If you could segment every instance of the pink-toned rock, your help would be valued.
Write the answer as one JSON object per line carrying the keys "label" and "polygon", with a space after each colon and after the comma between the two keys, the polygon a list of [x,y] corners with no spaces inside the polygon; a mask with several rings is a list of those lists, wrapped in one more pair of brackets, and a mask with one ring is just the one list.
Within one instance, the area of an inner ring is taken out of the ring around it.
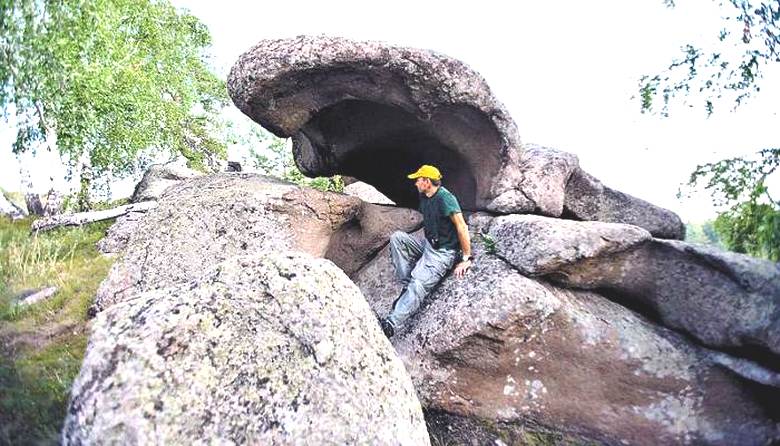
{"label": "pink-toned rock", "polygon": [[280,180],[251,173],[222,173],[194,178],[174,184],[160,197],[157,208],[147,213],[130,234],[123,254],[114,265],[98,291],[91,313],[102,310],[139,292],[189,280],[221,261],[233,256],[272,251],[283,252],[291,250],[304,252],[317,257],[327,257],[350,274],[357,269],[385,244],[388,237],[394,230],[413,230],[420,226],[421,218],[416,211],[368,204],[352,196],[300,187]]}
{"label": "pink-toned rock", "polygon": [[[772,401],[780,392],[751,383],[726,368],[721,354],[702,349],[671,330],[659,327],[624,307],[593,292],[569,290],[521,275],[511,264],[485,251],[479,232],[490,226],[490,218],[478,215],[469,219],[478,259],[464,281],[449,276],[405,326],[400,327],[393,343],[412,377],[422,403],[443,438],[457,444],[469,444],[474,439],[523,443],[528,432],[551,432],[582,442],[649,445],[662,444],[767,444],[780,439],[777,421],[771,418]],[[378,315],[385,315],[398,292],[386,251],[362,269],[354,279]]]}

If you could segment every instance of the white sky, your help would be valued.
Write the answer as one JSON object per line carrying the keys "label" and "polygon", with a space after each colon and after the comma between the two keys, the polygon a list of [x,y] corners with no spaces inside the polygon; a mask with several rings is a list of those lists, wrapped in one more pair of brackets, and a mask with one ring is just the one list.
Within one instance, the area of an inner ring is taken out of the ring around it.
{"label": "white sky", "polygon": [[[667,9],[661,0],[524,1],[518,2],[396,1],[392,2],[284,1],[247,2],[202,0],[174,0],[174,4],[188,9],[208,26],[213,36],[213,65],[224,77],[237,57],[260,39],[290,37],[302,34],[327,34],[362,40],[378,40],[397,45],[431,49],[462,60],[483,75],[497,97],[506,105],[518,125],[522,141],[554,147],[579,155],[580,165],[607,185],[677,212],[686,221],[700,221],[714,216],[706,193],[680,200],[675,197],[679,187],[698,164],[778,145],[780,90],[780,69],[767,74],[760,94],[732,113],[726,103],[708,120],[700,109],[672,108],[670,119],[639,114],[639,101],[631,98],[642,74],[656,73],[678,55],[681,45],[711,40],[721,27],[716,2],[680,0],[676,9]],[[0,131],[0,187],[19,190],[19,167],[11,153],[12,133]],[[47,173],[33,180],[43,190],[50,186]],[[24,160],[34,166],[53,165],[54,161]]]}

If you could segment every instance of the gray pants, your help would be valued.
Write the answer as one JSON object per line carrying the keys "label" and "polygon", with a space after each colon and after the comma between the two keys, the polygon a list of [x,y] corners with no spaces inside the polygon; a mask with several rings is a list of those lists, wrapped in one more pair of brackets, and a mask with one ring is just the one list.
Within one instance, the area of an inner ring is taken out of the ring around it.
{"label": "gray pants", "polygon": [[401,282],[405,289],[394,306],[388,318],[395,327],[399,327],[419,308],[423,300],[441,280],[453,266],[457,258],[458,250],[434,249],[426,239],[419,240],[404,232],[397,231],[390,237],[390,244],[391,258],[397,277]]}

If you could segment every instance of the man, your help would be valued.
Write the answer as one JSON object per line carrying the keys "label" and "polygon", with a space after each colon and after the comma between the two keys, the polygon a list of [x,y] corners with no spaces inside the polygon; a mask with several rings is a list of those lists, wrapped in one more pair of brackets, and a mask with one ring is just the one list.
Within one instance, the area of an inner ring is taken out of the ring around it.
{"label": "man", "polygon": [[457,262],[454,273],[457,278],[462,278],[471,266],[473,260],[468,230],[458,202],[454,195],[441,185],[442,175],[436,167],[425,164],[407,177],[416,180],[415,185],[420,195],[419,209],[423,216],[425,239],[419,240],[404,232],[396,231],[390,238],[391,257],[396,275],[404,287],[400,295],[395,301],[390,315],[379,322],[387,338],[392,337],[398,327],[406,321],[420,306],[424,299]]}

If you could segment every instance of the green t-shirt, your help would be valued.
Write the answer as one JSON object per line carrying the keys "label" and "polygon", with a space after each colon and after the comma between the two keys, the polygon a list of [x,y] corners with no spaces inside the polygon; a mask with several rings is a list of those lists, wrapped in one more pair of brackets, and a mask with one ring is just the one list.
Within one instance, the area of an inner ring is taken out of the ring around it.
{"label": "green t-shirt", "polygon": [[[449,217],[456,213],[460,213],[461,209],[456,198],[453,194],[443,187],[439,187],[436,193],[429,198],[422,194],[420,196],[420,200],[419,209],[423,216],[425,236],[437,250],[442,248],[455,250],[459,248],[459,244],[456,227]],[[438,246],[436,245],[435,240],[438,240]]]}

